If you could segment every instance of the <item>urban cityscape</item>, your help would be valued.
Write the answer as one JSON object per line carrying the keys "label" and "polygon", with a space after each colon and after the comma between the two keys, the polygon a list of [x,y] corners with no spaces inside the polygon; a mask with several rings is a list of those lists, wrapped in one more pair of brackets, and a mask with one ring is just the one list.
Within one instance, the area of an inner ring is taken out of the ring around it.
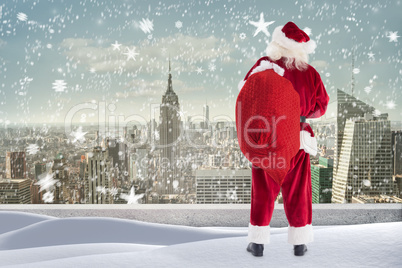
{"label": "urban cityscape", "polygon": [[[235,122],[227,121],[210,122],[208,104],[203,105],[201,120],[194,120],[191,115],[184,119],[180,113],[180,98],[173,89],[174,82],[169,59],[169,70],[166,89],[158,106],[159,120],[153,119],[143,125],[127,124],[123,127],[101,129],[100,125],[79,126],[67,134],[65,126],[50,126],[14,128],[9,127],[0,129],[0,204],[126,204],[175,203],[198,204],[233,204],[250,203],[251,185],[251,165],[239,149]],[[392,126],[387,113],[379,113],[376,108],[369,105],[350,94],[338,89],[336,100],[331,102],[327,109],[337,116],[324,120],[309,120],[318,140],[319,154],[311,159],[311,172],[313,203],[400,203],[402,190],[402,131],[399,125]],[[280,193],[276,202],[282,202]]]}

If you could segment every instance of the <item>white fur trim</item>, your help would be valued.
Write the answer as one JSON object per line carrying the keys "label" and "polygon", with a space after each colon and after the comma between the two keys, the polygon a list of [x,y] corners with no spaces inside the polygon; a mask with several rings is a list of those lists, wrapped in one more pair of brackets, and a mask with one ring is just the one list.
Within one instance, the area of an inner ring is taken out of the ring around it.
{"label": "white fur trim", "polygon": [[238,90],[240,91],[244,85],[246,81],[247,80],[241,80],[238,85]]}
{"label": "white fur trim", "polygon": [[[265,60],[261,61],[259,66],[255,67],[251,73],[250,73],[249,77],[254,74],[260,72],[270,69],[273,69],[275,73],[280,74],[278,75],[283,76],[284,72],[284,69],[278,65],[269,61]],[[247,80],[243,80],[239,82],[238,87],[239,91],[241,90],[244,85],[246,81]]]}
{"label": "white fur trim", "polygon": [[283,76],[284,72],[284,69],[276,64],[266,60],[262,60],[261,62],[260,60],[260,65],[254,68],[252,72],[250,73],[249,77],[254,74],[260,72],[270,69],[272,69],[278,74],[282,76]]}
{"label": "white fur trim", "polygon": [[276,42],[280,45],[286,48],[295,52],[297,51],[304,52],[308,54],[313,53],[316,47],[316,43],[315,41],[311,39],[307,42],[304,42],[300,43],[294,40],[287,37],[286,36],[284,32],[282,32],[282,28],[285,26],[283,25],[275,28],[272,35],[272,41]]}
{"label": "white fur trim", "polygon": [[250,223],[249,222],[248,231],[248,236],[247,238],[248,242],[251,242],[259,244],[268,244],[270,241],[270,226],[261,226],[253,225]]}
{"label": "white fur trim", "polygon": [[301,227],[296,227],[288,226],[288,243],[295,245],[306,244],[312,242],[313,242],[314,238],[312,225],[310,224],[305,225],[307,226]]}
{"label": "white fur trim", "polygon": [[312,137],[310,133],[308,131],[302,130],[300,132],[300,149],[304,149],[305,152],[313,156],[315,156],[317,153],[317,142],[316,137]]}

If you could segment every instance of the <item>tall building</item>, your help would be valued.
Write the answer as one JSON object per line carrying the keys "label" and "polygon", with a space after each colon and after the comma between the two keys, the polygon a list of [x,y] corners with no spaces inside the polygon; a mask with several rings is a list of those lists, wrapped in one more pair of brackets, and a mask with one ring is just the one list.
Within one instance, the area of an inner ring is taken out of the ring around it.
{"label": "tall building", "polygon": [[338,166],[341,149],[343,142],[346,120],[356,117],[364,117],[365,114],[374,114],[375,108],[342,91],[338,89],[337,92],[337,98],[335,110],[336,120],[336,143],[334,155],[334,171],[336,172]]}
{"label": "tall building", "polygon": [[8,179],[0,179],[0,204],[27,204],[31,203],[31,198],[30,185],[31,183],[29,179],[12,179],[6,178]]}
{"label": "tall building", "polygon": [[393,190],[392,169],[391,135],[390,122],[387,118],[387,115],[382,115],[375,117],[365,114],[367,116],[348,119],[346,121],[343,133],[342,144],[340,145],[338,167],[333,179],[332,203],[352,203],[352,197],[362,195],[367,196],[384,195],[391,194]]}
{"label": "tall building", "polygon": [[34,168],[35,166],[35,179],[38,180],[39,175],[40,175],[46,172],[46,163],[35,163]]}
{"label": "tall building", "polygon": [[162,97],[162,103],[160,106],[160,123],[159,127],[161,155],[160,166],[161,171],[159,180],[156,186],[156,191],[160,194],[173,194],[175,190],[180,188],[180,178],[179,169],[176,164],[177,159],[180,157],[179,140],[180,136],[180,108],[177,94],[173,91],[171,69],[169,59],[169,69],[168,84],[166,92]]}
{"label": "tall building", "polygon": [[51,172],[52,174],[54,171],[54,179],[59,181],[55,184],[54,197],[54,204],[62,204],[67,203],[70,196],[69,195],[69,175],[67,162],[66,160],[61,153],[59,153],[54,160]]}
{"label": "tall building", "polygon": [[208,129],[209,127],[209,107],[206,103],[203,107],[203,115],[204,121],[203,128]]}
{"label": "tall building", "polygon": [[312,192],[312,203],[331,203],[332,191],[333,169],[333,159],[325,158],[320,156],[317,164],[311,164],[311,170]]}
{"label": "tall building", "polygon": [[30,185],[31,203],[34,204],[42,204],[43,202],[43,192],[40,192],[40,187],[41,186],[37,185],[38,180],[36,179],[35,179],[31,181]]}
{"label": "tall building", "polygon": [[111,191],[110,191],[113,180],[112,169],[113,164],[113,160],[111,156],[109,156],[108,151],[104,148],[99,147],[95,147],[94,150],[86,155],[87,165],[87,169],[88,177],[85,182],[85,188],[86,204],[111,204],[112,202]]}
{"label": "tall building", "polygon": [[217,204],[240,203],[251,203],[251,169],[241,169],[237,170],[233,169],[220,169],[202,170],[200,169],[195,171],[196,187],[196,199],[197,204]]}
{"label": "tall building", "polygon": [[21,179],[26,178],[26,157],[25,152],[6,152],[6,178],[17,179]]}
{"label": "tall building", "polygon": [[115,138],[106,138],[103,144],[106,149],[111,157],[113,158],[113,164],[115,169],[119,171],[119,174],[121,181],[127,181],[129,178],[129,162],[128,149],[127,144],[121,141],[119,141]]}
{"label": "tall building", "polygon": [[402,175],[402,131],[393,131],[392,134],[392,159],[393,175]]}

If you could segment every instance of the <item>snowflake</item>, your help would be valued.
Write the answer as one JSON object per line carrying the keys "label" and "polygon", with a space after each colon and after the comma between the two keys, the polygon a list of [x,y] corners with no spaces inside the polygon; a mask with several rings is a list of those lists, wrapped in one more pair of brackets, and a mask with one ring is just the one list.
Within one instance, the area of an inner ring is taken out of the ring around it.
{"label": "snowflake", "polygon": [[265,22],[263,13],[262,11],[260,15],[260,19],[258,22],[250,21],[248,22],[257,28],[254,34],[254,38],[259,32],[263,31],[262,32],[266,34],[265,35],[269,37],[270,35],[270,34],[267,29],[267,27],[275,22],[276,21]]}
{"label": "snowflake", "polygon": [[135,51],[136,48],[134,46],[132,50],[131,51],[128,47],[127,49],[127,52],[123,53],[123,54],[127,55],[127,60],[133,59],[135,61],[137,60],[134,58],[140,54]]}
{"label": "snowflake", "polygon": [[396,34],[399,32],[395,31],[397,32],[389,32],[389,35],[385,36],[389,38],[389,42],[397,42],[397,38],[401,37]]}
{"label": "snowflake", "polygon": [[57,92],[62,92],[66,89],[66,85],[68,85],[63,81],[65,80],[55,80],[55,82],[51,85],[53,85],[53,89]]}
{"label": "snowflake", "polygon": [[364,186],[368,187],[372,185],[371,184],[370,180],[364,179],[362,182]]}
{"label": "snowflake", "polygon": [[109,193],[113,196],[117,195],[118,193],[118,189],[115,187],[113,187],[109,189]]}
{"label": "snowflake", "polygon": [[384,105],[389,109],[395,109],[396,105],[397,104],[393,101],[395,100],[390,100]]}
{"label": "snowflake", "polygon": [[376,116],[380,116],[381,115],[381,111],[377,109],[376,108],[373,112],[373,115]]}
{"label": "snowflake", "polygon": [[142,198],[145,195],[143,194],[136,195],[135,192],[134,187],[132,187],[129,195],[125,194],[120,194],[120,197],[128,202],[126,203],[129,204],[138,204],[138,200]]}
{"label": "snowflake", "polygon": [[354,74],[356,74],[360,73],[360,69],[358,68],[354,68],[353,71]]}
{"label": "snowflake", "polygon": [[204,70],[200,67],[198,67],[196,71],[198,75],[199,74],[203,74],[202,73]]}
{"label": "snowflake", "polygon": [[101,192],[101,194],[106,194],[107,190],[105,186],[97,186],[96,189],[97,192]]}
{"label": "snowflake", "polygon": [[80,127],[82,126],[78,127],[77,131],[74,131],[70,133],[70,136],[74,137],[73,141],[71,142],[73,143],[77,142],[77,141],[81,143],[84,142],[85,142],[85,137],[84,137],[87,132],[82,132],[82,127]]}
{"label": "snowflake", "polygon": [[54,174],[56,173],[44,173],[38,176],[39,180],[39,181],[34,184],[40,186],[40,188],[39,192],[41,192],[45,190],[47,190],[54,186],[59,180],[55,180],[54,178]]}
{"label": "snowflake", "polygon": [[183,25],[181,21],[179,20],[175,22],[175,27],[179,29],[182,28]]}
{"label": "snowflake", "polygon": [[47,203],[53,203],[54,199],[54,195],[53,192],[46,192],[43,196],[43,198],[42,196],[44,202]]}
{"label": "snowflake", "polygon": [[153,22],[148,19],[144,19],[144,17],[140,23],[140,29],[145,33],[151,33],[152,30],[153,32]]}
{"label": "snowflake", "polygon": [[312,34],[312,30],[308,27],[305,27],[303,30],[306,34],[310,36]]}
{"label": "snowflake", "polygon": [[374,60],[374,56],[375,54],[371,52],[370,52],[367,54],[370,60]]}
{"label": "snowflake", "polygon": [[120,45],[116,40],[114,44],[112,44],[113,50],[120,50],[121,43]]}
{"label": "snowflake", "polygon": [[21,21],[27,21],[28,18],[26,14],[21,12],[20,11],[17,15],[17,19]]}
{"label": "snowflake", "polygon": [[212,72],[216,70],[216,65],[214,63],[210,63],[208,67],[208,69]]}
{"label": "snowflake", "polygon": [[236,200],[238,199],[237,195],[236,190],[227,190],[227,191],[226,195],[227,199]]}
{"label": "snowflake", "polygon": [[239,38],[243,40],[246,38],[246,34],[244,33],[240,33]]}
{"label": "snowflake", "polygon": [[37,153],[39,150],[39,146],[36,144],[30,144],[27,148],[28,155],[29,153],[30,155],[33,154],[33,155]]}
{"label": "snowflake", "polygon": [[172,185],[173,185],[174,188],[177,189],[179,185],[179,181],[178,180],[174,180]]}
{"label": "snowflake", "polygon": [[33,81],[33,78],[28,77],[24,77],[24,79],[20,79],[19,82],[21,86],[21,89],[19,93],[17,94],[22,95],[26,95],[26,90],[28,87],[31,81]]}
{"label": "snowflake", "polygon": [[373,89],[369,86],[368,86],[364,88],[364,90],[368,95],[371,91]]}
{"label": "snowflake", "polygon": [[157,130],[154,131],[155,139],[155,140],[159,140],[160,138],[159,131]]}

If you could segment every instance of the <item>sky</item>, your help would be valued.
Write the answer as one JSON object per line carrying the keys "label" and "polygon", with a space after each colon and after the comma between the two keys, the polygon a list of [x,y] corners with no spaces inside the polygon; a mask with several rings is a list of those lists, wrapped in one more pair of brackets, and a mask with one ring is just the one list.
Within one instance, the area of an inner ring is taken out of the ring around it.
{"label": "sky", "polygon": [[[291,1],[212,1],[97,1],[93,0],[69,1],[8,1],[0,0],[0,127],[31,123],[50,124],[71,121],[83,124],[105,120],[110,123],[133,119],[142,124],[152,118],[158,118],[158,107],[167,88],[169,61],[170,57],[173,89],[178,96],[184,122],[190,116],[202,116],[203,106],[208,103],[211,121],[235,121],[235,105],[238,94],[238,84],[257,60],[264,55],[274,29],[292,21],[307,32],[311,38],[317,42],[315,53],[310,55],[309,62],[320,74],[332,102],[336,100],[336,88],[351,93],[352,62],[353,47],[355,58],[354,68],[355,86],[354,95],[384,113],[388,113],[391,120],[401,122],[402,110],[402,75],[401,52],[402,32],[401,1]],[[266,27],[266,31],[258,31],[252,22],[258,22],[261,18],[270,25]]]}

